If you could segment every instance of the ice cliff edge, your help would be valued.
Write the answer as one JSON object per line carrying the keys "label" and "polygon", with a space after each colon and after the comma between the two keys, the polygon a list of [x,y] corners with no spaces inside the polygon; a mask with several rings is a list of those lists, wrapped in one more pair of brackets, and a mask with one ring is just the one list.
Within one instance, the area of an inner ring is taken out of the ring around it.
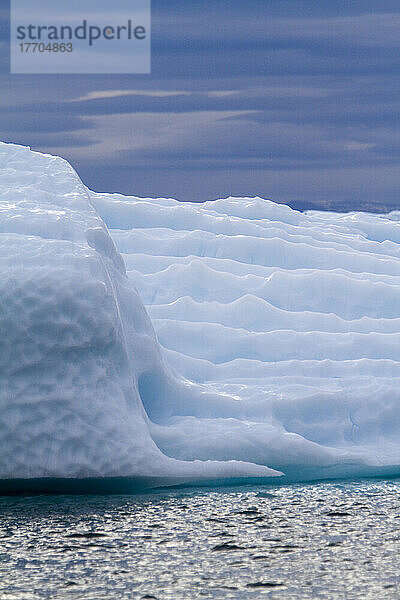
{"label": "ice cliff edge", "polygon": [[90,477],[173,477],[185,479],[275,475],[279,473],[265,467],[240,462],[182,461],[164,456],[149,434],[148,420],[138,388],[143,377],[151,394],[151,377],[155,377],[166,402],[171,395],[178,396],[191,391],[189,384],[172,376],[164,365],[150,320],[136,291],[126,277],[124,264],[103,222],[92,205],[88,192],[70,165],[61,158],[35,153],[24,147],[0,143],[0,479],[55,477],[79,478]]}

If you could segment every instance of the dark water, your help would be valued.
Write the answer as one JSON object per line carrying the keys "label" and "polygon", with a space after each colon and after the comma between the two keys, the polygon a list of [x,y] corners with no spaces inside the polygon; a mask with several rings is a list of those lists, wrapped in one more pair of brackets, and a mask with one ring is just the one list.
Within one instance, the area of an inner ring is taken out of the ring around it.
{"label": "dark water", "polygon": [[0,600],[64,599],[188,599],[201,598],[362,599],[400,598],[400,482],[371,480],[283,486],[172,490],[143,495],[105,496],[45,496],[0,498]]}

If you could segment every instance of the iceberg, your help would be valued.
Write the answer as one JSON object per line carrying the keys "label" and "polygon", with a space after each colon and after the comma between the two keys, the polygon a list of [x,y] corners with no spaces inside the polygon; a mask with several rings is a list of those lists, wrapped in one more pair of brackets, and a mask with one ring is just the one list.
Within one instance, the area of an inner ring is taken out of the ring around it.
{"label": "iceberg", "polygon": [[198,204],[91,192],[65,160],[15,145],[1,143],[0,156],[0,479],[9,481],[40,479],[132,478],[149,486],[185,482],[253,478],[265,482],[400,474],[400,214],[336,213],[317,211],[300,212],[261,198],[230,198]]}

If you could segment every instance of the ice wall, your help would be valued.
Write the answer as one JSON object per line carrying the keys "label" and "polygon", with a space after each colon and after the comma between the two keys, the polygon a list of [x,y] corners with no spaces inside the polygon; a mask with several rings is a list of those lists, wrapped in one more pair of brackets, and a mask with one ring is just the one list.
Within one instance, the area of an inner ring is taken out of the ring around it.
{"label": "ice wall", "polygon": [[153,402],[167,402],[171,395],[177,400],[188,395],[212,401],[215,395],[172,376],[164,365],[150,320],[136,291],[126,276],[124,264],[113,243],[103,222],[94,209],[87,191],[70,165],[60,158],[35,153],[26,148],[0,143],[0,479],[35,478],[139,477],[167,483],[190,479],[279,475],[266,467],[238,462],[184,462],[164,455],[152,439],[143,400],[150,409]]}
{"label": "ice wall", "polygon": [[188,401],[184,407],[173,407],[174,420],[161,409],[150,408],[152,437],[167,454],[182,458],[243,458],[282,470],[290,478],[336,477],[400,472],[400,230],[399,213],[384,215],[357,213],[298,212],[259,198],[232,198],[199,204],[183,204],[170,199],[144,199],[92,193],[94,204],[111,229],[111,234],[126,263],[129,277],[134,281],[147,308],[169,364],[190,379],[237,398],[237,405],[223,408],[217,403],[205,409]]}

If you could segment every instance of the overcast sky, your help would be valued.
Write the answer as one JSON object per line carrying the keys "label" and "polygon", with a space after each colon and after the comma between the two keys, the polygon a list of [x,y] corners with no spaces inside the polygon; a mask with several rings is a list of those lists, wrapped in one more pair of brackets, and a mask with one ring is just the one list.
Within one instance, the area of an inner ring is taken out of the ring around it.
{"label": "overcast sky", "polygon": [[72,163],[85,183],[93,189],[144,196],[169,196],[184,200],[204,200],[231,195],[264,197],[300,207],[310,205],[338,208],[399,209],[400,145],[399,124],[400,106],[400,3],[392,0],[318,0],[152,0],[152,73],[148,75],[8,75],[7,2],[1,1],[1,105],[0,138],[63,156]]}

